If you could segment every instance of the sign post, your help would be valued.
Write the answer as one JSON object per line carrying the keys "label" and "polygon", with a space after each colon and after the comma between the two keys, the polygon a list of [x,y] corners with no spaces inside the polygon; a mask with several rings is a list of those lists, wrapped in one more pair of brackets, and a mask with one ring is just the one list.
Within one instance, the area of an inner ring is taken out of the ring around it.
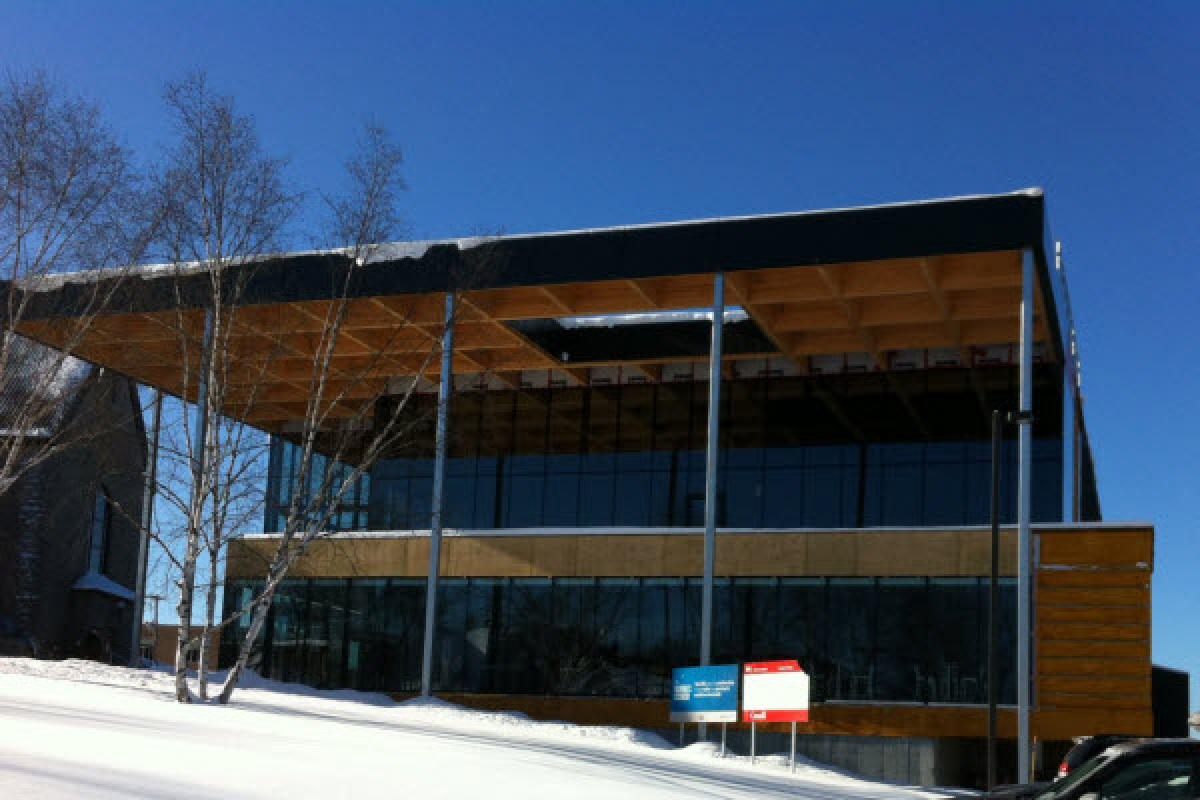
{"label": "sign post", "polygon": [[790,764],[791,770],[795,771],[796,722],[809,722],[809,677],[795,660],[749,663],[743,665],[743,687],[742,720],[751,723],[751,748],[752,764],[756,760],[755,737],[757,722],[790,722],[792,735]]}
{"label": "sign post", "polygon": [[673,670],[673,682],[669,721],[681,723],[681,745],[683,724],[689,722],[705,723],[710,722],[722,722],[722,758],[725,753],[725,724],[738,721],[738,706],[740,677],[738,665],[725,665],[677,668]]}

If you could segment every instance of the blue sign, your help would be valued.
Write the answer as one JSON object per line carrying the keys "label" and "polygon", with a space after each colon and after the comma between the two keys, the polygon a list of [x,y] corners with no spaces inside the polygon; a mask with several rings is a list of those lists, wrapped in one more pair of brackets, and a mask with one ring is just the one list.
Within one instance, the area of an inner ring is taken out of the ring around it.
{"label": "blue sign", "polygon": [[673,673],[672,697],[670,707],[670,721],[675,722],[736,722],[738,718],[740,667],[735,665],[674,668]]}

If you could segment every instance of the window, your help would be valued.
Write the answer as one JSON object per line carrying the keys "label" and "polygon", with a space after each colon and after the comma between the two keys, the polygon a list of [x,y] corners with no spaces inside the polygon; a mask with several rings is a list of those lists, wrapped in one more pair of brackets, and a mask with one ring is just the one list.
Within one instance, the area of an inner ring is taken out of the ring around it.
{"label": "window", "polygon": [[88,565],[88,573],[103,573],[106,565],[109,532],[111,524],[111,508],[106,491],[102,488],[97,491],[95,498],[91,526]]}
{"label": "window", "polygon": [[[795,657],[810,672],[814,700],[975,704],[986,701],[986,583],[978,578],[716,578],[714,581],[713,657],[717,663]],[[667,697],[672,667],[697,663],[702,582],[692,577],[618,578],[443,578],[439,583],[438,630],[433,663],[435,688],[444,691],[643,697]],[[262,643],[262,673],[272,678],[326,687],[411,692],[419,687],[424,619],[425,580],[417,578],[290,579],[279,586]],[[1011,667],[1016,635],[1006,621],[1000,634],[1001,702],[1012,703],[1016,691]],[[261,588],[261,582],[235,582],[225,590],[228,608],[246,604]],[[1002,619],[1015,619],[1015,585],[1006,578],[999,595]],[[245,634],[246,618],[221,641],[231,654]]]}
{"label": "window", "polygon": [[1114,775],[1103,782],[1100,792],[1101,800],[1131,800],[1144,798],[1158,800],[1187,800],[1193,797],[1193,762],[1189,756],[1172,757],[1138,761],[1118,770]]}

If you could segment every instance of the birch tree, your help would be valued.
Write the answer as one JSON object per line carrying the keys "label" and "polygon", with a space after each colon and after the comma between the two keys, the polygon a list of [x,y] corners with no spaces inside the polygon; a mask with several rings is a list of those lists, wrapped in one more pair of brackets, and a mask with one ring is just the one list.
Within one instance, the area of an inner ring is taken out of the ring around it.
{"label": "birch tree", "polygon": [[[307,489],[292,491],[278,540],[264,567],[263,587],[242,612],[251,617],[219,699],[226,704],[237,687],[260,637],[278,588],[295,564],[315,543],[331,535],[333,518],[345,497],[380,458],[411,438],[424,421],[413,410],[415,392],[439,353],[440,337],[430,335],[400,310],[387,340],[377,345],[376,354],[404,350],[416,367],[416,374],[401,380],[381,380],[380,354],[350,377],[334,362],[339,343],[350,334],[346,329],[354,286],[364,268],[379,255],[380,243],[394,239],[401,223],[396,200],[401,189],[401,152],[381,127],[366,125],[356,152],[346,163],[346,193],[327,199],[332,240],[349,244],[339,252],[343,266],[314,348],[304,412],[295,434],[295,486]],[[364,385],[377,387],[363,392]]]}
{"label": "birch tree", "polygon": [[[0,495],[8,493],[24,475],[36,476],[39,467],[57,454],[82,441],[104,433],[88,420],[63,416],[64,405],[89,372],[86,365],[72,356],[98,316],[108,306],[126,266],[142,258],[156,221],[141,202],[140,182],[128,151],[120,145],[96,104],[68,92],[37,73],[0,76],[0,389]],[[32,638],[32,620],[39,593],[38,569],[46,549],[36,525],[21,525],[16,533],[17,622],[24,636]],[[65,320],[51,325],[37,319],[39,292],[63,283],[66,273],[103,268],[116,279],[103,284],[81,281],[73,285]],[[42,345],[19,334],[18,329],[39,340]]]}
{"label": "birch tree", "polygon": [[[50,327],[33,319],[32,307],[40,291],[60,284],[67,272],[107,268],[114,278],[144,254],[155,225],[139,194],[140,183],[127,150],[118,143],[97,105],[64,91],[39,73],[24,75],[10,74],[0,80],[0,276],[4,279],[0,323],[0,401],[4,408],[0,440],[0,495],[8,491],[24,471],[30,470],[72,442],[71,431],[57,430],[54,436],[44,435],[58,409],[61,388],[81,366],[72,356],[97,315],[104,310],[121,281],[98,283],[79,282],[73,295],[69,323]],[[20,328],[36,333],[54,348],[34,346],[14,331]]]}
{"label": "birch tree", "polygon": [[[180,703],[193,701],[187,679],[188,655],[197,644],[193,629],[197,569],[203,553],[208,552],[211,584],[216,582],[216,566],[230,530],[230,511],[247,462],[248,434],[243,425],[230,425],[226,406],[230,402],[229,357],[235,345],[236,315],[255,265],[265,255],[278,250],[283,233],[299,206],[299,196],[285,185],[285,160],[268,156],[260,144],[252,117],[240,113],[231,97],[214,93],[202,73],[168,85],[164,95],[174,128],[175,142],[155,175],[153,188],[163,224],[158,243],[175,277],[175,312],[162,322],[177,343],[181,369],[182,396],[195,404],[195,414],[180,414],[183,444],[174,453],[185,464],[188,477],[185,491],[163,494],[177,506],[183,520],[182,551],[177,557],[179,634],[175,657],[176,698]],[[191,313],[184,302],[182,284],[197,274],[208,276],[203,313]],[[202,650],[207,651],[213,625],[201,628]],[[209,586],[208,620],[212,619],[216,589]],[[199,689],[204,697],[208,683],[203,675]],[[240,408],[253,403],[253,397],[239,400]],[[270,353],[259,362],[266,371]]]}

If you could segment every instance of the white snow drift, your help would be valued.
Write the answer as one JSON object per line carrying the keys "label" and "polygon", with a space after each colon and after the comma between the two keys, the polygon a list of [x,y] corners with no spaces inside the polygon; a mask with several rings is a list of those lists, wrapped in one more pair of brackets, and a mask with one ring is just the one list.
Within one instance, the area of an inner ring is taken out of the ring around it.
{"label": "white snow drift", "polygon": [[110,667],[82,661],[48,662],[0,658],[0,797],[7,798],[350,798],[615,798],[634,800],[665,798],[926,798],[938,795],[871,782],[806,762],[789,775],[781,758],[761,759],[756,767],[737,759],[718,760],[706,744],[678,749],[655,735],[631,729],[536,722],[519,714],[475,712],[435,700],[394,703],[385,696],[345,691],[322,692],[249,677],[231,706],[175,704],[170,678],[163,672]]}

